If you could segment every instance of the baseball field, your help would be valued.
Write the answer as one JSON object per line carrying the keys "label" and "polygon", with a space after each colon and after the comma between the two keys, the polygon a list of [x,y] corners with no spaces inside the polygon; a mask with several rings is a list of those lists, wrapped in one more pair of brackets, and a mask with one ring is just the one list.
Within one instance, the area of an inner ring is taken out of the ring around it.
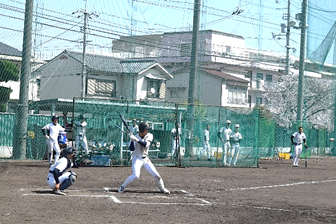
{"label": "baseball field", "polygon": [[304,168],[304,161],[300,161],[300,167],[292,167],[291,160],[280,161],[268,160],[261,160],[258,168],[199,168],[157,167],[167,187],[172,193],[168,196],[160,193],[153,178],[143,169],[139,180],[130,185],[123,194],[117,193],[117,189],[131,173],[131,167],[83,167],[71,170],[77,173],[78,179],[66,192],[67,196],[53,195],[45,180],[49,169],[46,161],[0,161],[0,223],[10,224],[15,223],[151,223],[289,223],[336,223],[336,217],[336,159],[330,158],[318,159],[308,159],[308,168]]}

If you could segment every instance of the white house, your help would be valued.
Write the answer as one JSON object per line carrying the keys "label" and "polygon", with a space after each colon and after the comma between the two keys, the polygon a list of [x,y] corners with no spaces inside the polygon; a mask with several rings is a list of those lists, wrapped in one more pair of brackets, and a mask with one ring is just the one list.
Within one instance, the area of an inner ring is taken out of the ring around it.
{"label": "white house", "polygon": [[[283,74],[285,67],[283,60],[284,56],[271,52],[260,51],[246,48],[243,36],[212,30],[203,30],[199,32],[199,46],[198,57],[199,67],[196,79],[197,85],[196,96],[202,103],[207,104],[223,106],[240,107],[253,107],[257,104],[266,104],[263,94],[267,87],[276,85],[278,77]],[[112,53],[120,53],[120,56],[138,58],[142,60],[154,59],[159,62],[172,73],[175,79],[167,81],[167,90],[168,88],[167,100],[180,102],[187,100],[190,66],[192,32],[173,32],[167,33],[151,35],[120,37],[120,40],[113,40]],[[204,72],[204,69],[215,71],[216,75]]]}
{"label": "white house", "polygon": [[[152,100],[165,100],[165,82],[173,77],[171,74],[157,62],[153,60],[123,60],[119,58],[90,54],[86,54],[85,58],[86,80],[85,93],[86,97],[103,98],[126,99],[143,100],[147,99]],[[63,98],[61,99],[73,99],[73,97],[81,97],[83,89],[82,80],[82,73],[83,57],[82,53],[74,52],[69,52],[65,50],[46,64],[35,71],[33,75],[41,77],[40,86],[40,100]]]}

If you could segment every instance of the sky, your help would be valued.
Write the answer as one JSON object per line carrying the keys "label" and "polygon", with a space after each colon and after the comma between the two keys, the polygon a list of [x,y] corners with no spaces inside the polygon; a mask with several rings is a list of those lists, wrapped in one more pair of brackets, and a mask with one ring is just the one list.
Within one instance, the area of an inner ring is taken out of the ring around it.
{"label": "sky", "polygon": [[[166,32],[192,31],[193,7],[194,0],[85,0],[60,0],[56,1],[44,0],[34,0],[33,37],[33,56],[44,59],[49,59],[55,56],[65,49],[77,51],[82,51],[82,40],[83,13],[85,9],[91,15],[88,24],[88,42],[87,51],[102,52],[106,52],[110,50],[113,39],[117,39],[121,36],[134,35],[141,35]],[[286,23],[286,18],[288,0],[201,0],[201,9],[200,30],[211,29],[240,35],[245,38],[245,47],[279,52],[285,54],[285,46],[286,42],[284,34],[278,35],[281,31],[280,23]],[[0,0],[0,41],[18,49],[22,49],[23,24],[25,0]],[[292,29],[291,36],[291,55],[298,57],[300,48],[300,30]],[[301,11],[301,0],[291,0],[291,20],[295,21],[295,15]],[[323,40],[323,35],[316,35],[315,40],[315,45]],[[238,10],[243,10],[239,15],[231,15]],[[316,13],[317,17],[322,11],[318,9]],[[329,28],[332,22],[327,21]],[[335,13],[330,14],[336,18]]]}

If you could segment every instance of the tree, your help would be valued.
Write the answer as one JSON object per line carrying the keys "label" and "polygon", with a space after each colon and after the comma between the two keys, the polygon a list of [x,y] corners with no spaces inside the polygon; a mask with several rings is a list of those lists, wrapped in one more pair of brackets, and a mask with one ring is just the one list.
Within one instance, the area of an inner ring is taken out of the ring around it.
{"label": "tree", "polygon": [[[8,82],[9,80],[18,81],[19,79],[19,68],[13,63],[8,61],[0,60],[0,82]],[[0,86],[0,112],[5,112],[6,110],[6,103],[8,102],[12,89],[6,87]]]}
{"label": "tree", "polygon": [[[325,127],[330,130],[332,129],[334,116],[333,112],[334,106],[334,94],[335,90],[331,80],[323,79],[319,78],[305,77],[303,96],[303,120]],[[277,85],[266,90],[265,97],[269,103],[267,107],[273,114],[273,118],[276,118],[278,124],[282,126],[289,127],[291,121],[295,120],[297,112],[298,79],[298,74],[286,75],[281,76]]]}

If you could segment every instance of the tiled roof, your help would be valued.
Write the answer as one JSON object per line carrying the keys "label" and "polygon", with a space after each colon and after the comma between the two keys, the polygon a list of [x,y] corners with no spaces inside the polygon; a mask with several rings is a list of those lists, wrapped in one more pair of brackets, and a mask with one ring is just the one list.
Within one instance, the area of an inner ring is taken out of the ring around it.
{"label": "tiled roof", "polygon": [[126,61],[121,61],[121,64],[123,69],[123,73],[139,73],[144,70],[156,63],[157,63],[156,61],[152,60],[140,61],[136,61],[128,60]]}
{"label": "tiled roof", "polygon": [[226,73],[214,70],[211,70],[203,69],[204,72],[211,74],[224,79],[230,81],[232,81],[244,83],[249,83],[249,81],[240,78]]}
{"label": "tiled roof", "polygon": [[0,43],[0,55],[16,56],[20,57],[22,56],[22,52],[17,49],[10,46],[1,42]]}
{"label": "tiled roof", "polygon": [[[121,59],[108,56],[95,55],[91,54],[86,54],[85,56],[86,66],[92,70],[109,72],[118,73],[131,73],[135,74],[140,72],[149,67],[157,63],[156,61],[152,60],[147,60],[143,61],[137,60],[123,60]],[[82,53],[76,52],[69,52],[65,51],[66,54],[74,58],[81,63],[82,63],[83,57]]]}

